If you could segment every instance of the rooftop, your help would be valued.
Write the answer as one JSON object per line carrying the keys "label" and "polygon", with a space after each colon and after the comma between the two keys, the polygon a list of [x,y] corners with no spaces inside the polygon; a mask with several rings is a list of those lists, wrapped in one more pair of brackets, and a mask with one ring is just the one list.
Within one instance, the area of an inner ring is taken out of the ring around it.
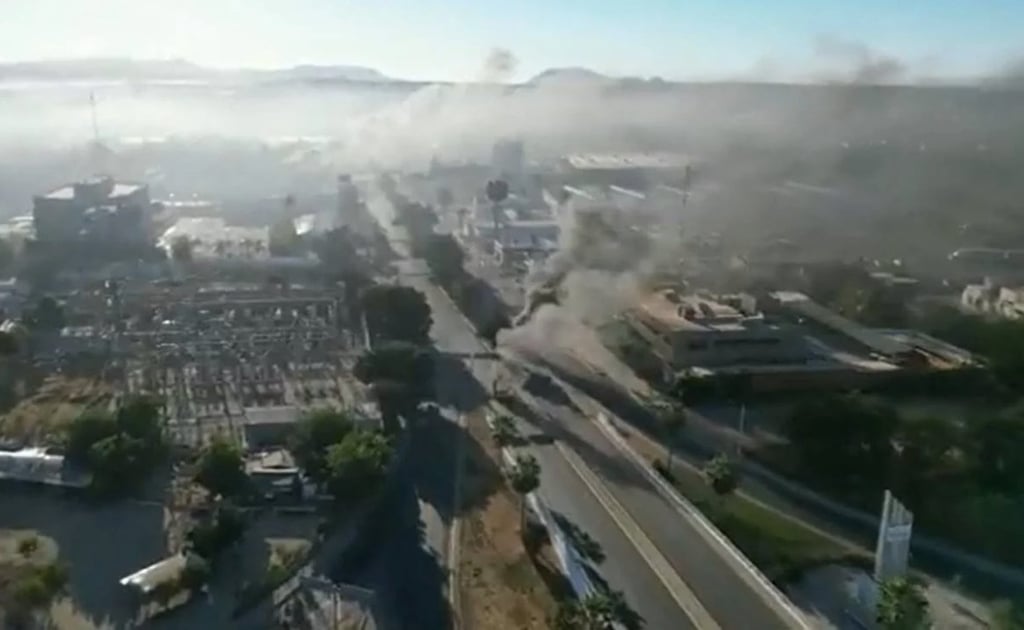
{"label": "rooftop", "polygon": [[664,289],[652,293],[640,303],[637,309],[641,317],[661,328],[673,331],[720,331],[743,330],[748,317],[735,308],[701,295],[681,295],[673,289]]}
{"label": "rooftop", "polygon": [[588,153],[579,153],[566,155],[563,160],[573,168],[580,169],[683,169],[691,162],[685,155],[669,153],[618,153],[610,154]]}
{"label": "rooftop", "polygon": [[185,555],[176,554],[148,566],[123,578],[119,581],[122,586],[131,586],[136,588],[143,594],[148,594],[161,584],[177,578],[185,567],[187,560]]}
{"label": "rooftop", "polygon": [[0,450],[0,480],[9,480],[41,483],[49,485],[80,488],[87,486],[90,482],[90,478],[87,474],[75,471],[66,466],[64,456],[49,454],[44,448],[31,447],[12,451],[6,451]]}

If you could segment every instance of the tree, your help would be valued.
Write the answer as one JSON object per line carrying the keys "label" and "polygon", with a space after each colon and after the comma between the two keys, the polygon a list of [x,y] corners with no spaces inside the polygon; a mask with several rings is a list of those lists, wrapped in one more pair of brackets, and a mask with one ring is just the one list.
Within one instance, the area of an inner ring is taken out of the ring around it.
{"label": "tree", "polygon": [[94,444],[103,439],[115,435],[118,429],[115,417],[107,411],[93,408],[84,412],[68,425],[65,441],[65,451],[69,460],[80,464],[87,464],[90,450]]}
{"label": "tree", "polygon": [[195,524],[186,535],[189,551],[209,560],[214,559],[220,552],[234,544],[242,537],[247,526],[247,522],[243,513],[231,503],[220,502],[208,518]]}
{"label": "tree", "polygon": [[520,495],[520,511],[521,529],[525,523],[525,514],[526,496],[537,489],[540,484],[540,466],[536,458],[530,455],[521,455],[516,457],[514,466],[509,472],[509,480],[513,490]]}
{"label": "tree", "polygon": [[504,415],[499,415],[494,418],[491,434],[495,443],[500,449],[511,445],[517,439],[518,435],[514,421],[511,417]]}
{"label": "tree", "polygon": [[117,492],[131,487],[140,482],[151,463],[145,443],[122,433],[116,433],[93,444],[89,451],[89,465],[93,473],[93,486],[102,492]]}
{"label": "tree", "polygon": [[65,325],[65,315],[63,307],[52,296],[43,296],[37,301],[35,305],[26,312],[24,318],[26,325],[30,328],[36,330],[46,330],[53,331],[62,329]]}
{"label": "tree", "polygon": [[391,285],[379,285],[368,288],[363,295],[363,308],[372,336],[376,339],[408,341],[412,343],[423,344],[428,342],[430,329],[432,325],[431,311],[424,294],[410,287]]}
{"label": "tree", "polygon": [[449,234],[442,235],[434,233],[426,242],[424,246],[424,258],[428,266],[435,277],[443,286],[449,286],[465,273],[464,268],[465,253],[457,241]]}
{"label": "tree", "polygon": [[10,356],[18,353],[19,347],[19,343],[17,337],[12,333],[4,331],[0,331],[0,356]]}
{"label": "tree", "polygon": [[289,440],[289,448],[298,463],[311,478],[319,482],[326,481],[328,472],[327,463],[327,452],[329,447],[342,441],[353,429],[353,424],[348,415],[341,411],[325,408],[310,411],[299,420]]}
{"label": "tree", "polygon": [[656,413],[656,417],[660,429],[663,434],[666,446],[667,464],[667,470],[671,475],[674,456],[674,444],[679,432],[684,428],[687,418],[685,409],[682,405],[670,403],[657,406]]}
{"label": "tree", "polygon": [[206,559],[199,555],[194,553],[188,553],[186,556],[185,564],[179,577],[180,584],[184,588],[191,591],[195,591],[199,589],[207,583],[211,574],[211,570],[210,563]]}
{"label": "tree", "polygon": [[392,455],[392,447],[388,439],[380,433],[362,430],[356,430],[349,433],[341,442],[330,447],[327,452],[328,488],[338,501],[356,501],[374,492],[385,477]]}
{"label": "tree", "polygon": [[411,413],[418,403],[432,395],[433,372],[433,356],[424,349],[408,342],[392,341],[383,343],[361,355],[352,372],[362,382],[371,385],[380,405],[384,422],[390,433],[397,432],[398,415]]}
{"label": "tree", "polygon": [[194,478],[196,482],[203,486],[214,496],[235,497],[244,494],[249,486],[249,478],[245,471],[244,459],[240,448],[224,439],[216,438],[204,448],[200,456]]}
{"label": "tree", "polygon": [[967,455],[972,474],[978,484],[987,491],[1010,493],[1024,490],[1024,406],[1018,405],[1001,413],[976,419],[968,423],[966,429]]}
{"label": "tree", "polygon": [[269,230],[268,239],[268,249],[272,256],[287,256],[296,254],[299,246],[299,237],[297,233],[293,219],[289,216],[281,219],[272,225]]}
{"label": "tree", "polygon": [[928,603],[918,585],[905,577],[898,577],[886,581],[881,584],[880,595],[876,612],[876,620],[881,630],[926,630],[931,628],[931,623]]}
{"label": "tree", "polygon": [[190,263],[193,259],[193,245],[191,240],[186,236],[182,235],[174,238],[171,243],[170,252],[172,260],[181,263]]}
{"label": "tree", "polygon": [[809,475],[820,478],[825,484],[837,487],[850,487],[863,486],[865,482],[875,487],[884,479],[892,461],[894,437],[901,418],[894,408],[881,402],[854,394],[818,397],[798,405],[784,426],[785,433],[796,452],[801,468]]}
{"label": "tree", "polygon": [[619,626],[632,630],[638,630],[644,627],[644,621],[641,616],[629,607],[621,593],[616,591],[605,591],[589,594],[581,600],[564,602],[559,608],[555,622],[555,630],[611,630]]}
{"label": "tree", "polygon": [[119,406],[116,415],[116,422],[119,430],[130,436],[144,441],[155,446],[161,444],[163,440],[163,433],[160,421],[160,403],[155,397],[144,395],[133,395],[126,398]]}
{"label": "tree", "polygon": [[708,461],[705,465],[703,472],[708,483],[717,495],[722,496],[730,494],[735,491],[739,484],[739,473],[734,463],[725,454],[719,454]]}
{"label": "tree", "polygon": [[1003,600],[995,603],[991,608],[990,627],[994,630],[1024,630],[1024,604],[1019,600]]}
{"label": "tree", "polygon": [[15,260],[15,249],[9,239],[2,238],[4,239],[0,239],[0,272],[5,272],[11,268]]}
{"label": "tree", "polygon": [[915,505],[926,499],[932,489],[946,481],[950,481],[961,472],[963,466],[958,453],[963,442],[963,433],[957,424],[943,417],[904,418],[897,430],[895,438],[897,449],[895,457],[893,488],[899,495]]}

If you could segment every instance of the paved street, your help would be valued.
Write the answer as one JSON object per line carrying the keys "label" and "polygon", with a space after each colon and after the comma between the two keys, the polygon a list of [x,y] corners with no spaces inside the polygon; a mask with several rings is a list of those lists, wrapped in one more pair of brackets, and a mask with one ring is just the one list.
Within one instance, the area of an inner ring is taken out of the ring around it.
{"label": "paved street", "polygon": [[[685,628],[701,626],[692,620],[708,614],[720,628],[782,628],[786,626],[694,528],[657,494],[651,485],[588,420],[568,408],[539,397],[535,401],[543,416],[537,420],[540,429],[561,441],[581,457],[574,463],[554,444],[534,448],[542,469],[542,494],[555,509],[598,541],[607,557],[598,571],[611,587],[625,593],[627,600],[646,620],[649,628]],[[439,439],[436,443],[418,446],[411,469],[419,511],[420,548],[406,548],[414,557],[424,551],[442,566],[446,557],[451,510],[452,479],[446,476],[455,441]],[[462,361],[446,355],[440,358],[436,378],[438,401],[443,413],[431,430],[454,436],[460,432],[454,419],[485,402],[494,367],[489,359],[478,358]],[[467,355],[487,352],[471,326],[444,293],[434,285],[419,261],[400,261],[398,281],[424,292],[434,319],[432,334],[439,351]],[[402,232],[391,225],[391,208],[382,195],[368,194],[370,210],[398,241]],[[382,583],[374,586],[379,590],[402,593],[404,587],[387,582],[408,582],[408,577],[377,567]],[[415,464],[418,458],[432,462],[431,472]],[[614,517],[609,502],[620,508],[626,516]],[[589,482],[580,476],[588,470],[597,472]],[[393,570],[404,563],[403,558],[395,555]]]}

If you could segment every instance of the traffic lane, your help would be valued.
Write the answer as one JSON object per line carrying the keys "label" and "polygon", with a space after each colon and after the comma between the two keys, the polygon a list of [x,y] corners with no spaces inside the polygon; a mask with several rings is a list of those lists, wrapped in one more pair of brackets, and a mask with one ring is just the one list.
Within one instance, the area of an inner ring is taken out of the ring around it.
{"label": "traffic lane", "polygon": [[738,574],[689,519],[685,518],[656,491],[649,480],[617,450],[592,421],[563,406],[553,404],[543,399],[537,399],[549,416],[558,422],[561,428],[572,437],[568,446],[575,448],[583,460],[602,477],[611,493],[637,521],[647,535],[723,629],[783,629],[788,627],[775,611]]}
{"label": "traffic lane", "polygon": [[606,560],[595,570],[609,587],[623,593],[629,605],[645,619],[646,627],[654,629],[687,629],[695,627],[635,547],[564,459],[553,446],[540,446],[531,450],[541,467],[541,482],[539,492],[546,505],[579,527],[600,544]]}

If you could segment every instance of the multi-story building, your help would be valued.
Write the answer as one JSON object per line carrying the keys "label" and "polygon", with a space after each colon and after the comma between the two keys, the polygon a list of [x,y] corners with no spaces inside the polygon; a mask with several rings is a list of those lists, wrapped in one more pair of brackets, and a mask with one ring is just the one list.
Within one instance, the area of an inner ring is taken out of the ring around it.
{"label": "multi-story building", "polygon": [[36,196],[33,201],[33,220],[37,242],[50,245],[96,243],[108,245],[145,245],[153,241],[152,210],[148,187],[143,184],[115,182],[111,177],[101,176],[62,186],[45,194]]}

